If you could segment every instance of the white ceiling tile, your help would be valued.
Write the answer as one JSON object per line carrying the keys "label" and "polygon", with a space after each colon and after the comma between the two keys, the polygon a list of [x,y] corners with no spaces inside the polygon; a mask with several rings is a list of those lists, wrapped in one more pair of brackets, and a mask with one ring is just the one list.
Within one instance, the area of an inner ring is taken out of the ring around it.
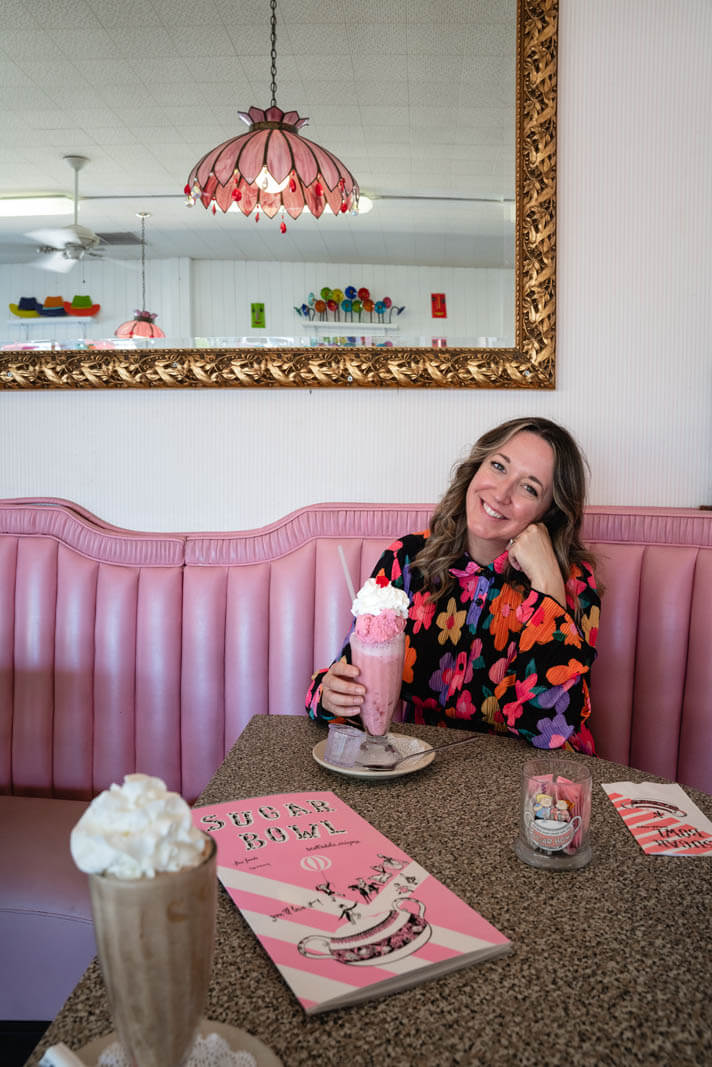
{"label": "white ceiling tile", "polygon": [[61,60],[47,61],[40,64],[29,60],[21,60],[23,68],[29,76],[34,84],[51,92],[53,97],[56,86],[66,83],[74,84],[78,88],[86,91],[87,85],[78,66],[70,60]]}
{"label": "white ceiling tile", "polygon": [[93,27],[77,26],[72,23],[59,28],[54,29],[52,34],[56,50],[80,62],[85,58],[111,58],[117,53],[117,45],[110,35],[100,26]]}
{"label": "white ceiling tile", "polygon": [[295,67],[299,77],[318,77],[322,79],[338,79],[342,77],[351,78],[354,74],[351,55],[347,53],[337,53],[333,54],[323,55],[306,54],[295,57]]}
{"label": "white ceiling tile", "polygon": [[[263,85],[266,93],[271,85],[271,73],[269,53],[254,55],[239,53],[239,64],[237,68],[252,83]],[[277,69],[277,84],[278,88],[292,80],[300,81],[302,77],[296,56],[282,54],[279,58]],[[312,72],[312,76],[318,76],[318,70]]]}
{"label": "white ceiling tile", "polygon": [[[154,104],[153,98],[147,87],[141,83],[135,80],[129,83],[120,85],[116,84],[100,85],[93,88],[95,102],[107,104],[115,109],[121,108],[130,109],[128,108],[139,109]],[[142,119],[135,120],[140,123]]]}
{"label": "white ceiling tile", "polygon": [[[290,25],[284,38],[277,37],[277,68],[279,72],[281,54],[308,55],[319,55],[325,59],[331,55],[347,53],[351,55],[353,51],[348,36],[348,26],[329,24],[321,24],[316,31],[313,26],[296,23]],[[270,47],[269,28],[265,27],[263,38],[263,49],[269,57]]]}
{"label": "white ceiling tile", "polygon": [[[290,0],[278,8],[278,34],[279,32],[280,15],[290,27],[293,23],[309,25],[313,30],[319,26],[332,24],[342,26],[348,18],[354,17],[354,8],[351,0]],[[222,7],[232,6],[232,0],[222,0]],[[359,4],[358,17],[363,17],[363,10]]]}
{"label": "white ceiling tile", "polygon": [[190,76],[195,83],[202,84],[224,83],[226,88],[237,93],[248,86],[249,82],[243,71],[241,61],[233,57],[213,57],[207,62],[202,58],[186,57],[184,61]]}
{"label": "white ceiling tile", "polygon": [[372,124],[387,123],[391,125],[402,124],[408,124],[411,116],[411,110],[402,102],[383,101],[380,105],[362,105],[359,109],[362,120],[366,129],[370,129]]}
{"label": "white ceiling tile", "polygon": [[123,124],[129,127],[141,127],[147,125],[154,126],[167,124],[171,121],[166,109],[162,107],[150,106],[143,108],[137,108],[125,107],[117,104],[113,111]]}
{"label": "white ceiling tile", "polygon": [[407,32],[407,51],[410,57],[417,59],[418,56],[431,57],[442,56],[445,63],[448,56],[462,56],[464,49],[464,37],[462,27],[443,24],[439,22],[409,24]]}
{"label": "white ceiling tile", "polygon": [[82,124],[74,122],[74,115],[59,109],[37,109],[33,110],[26,110],[24,114],[25,122],[30,129],[41,131],[53,129],[75,129]]}
{"label": "white ceiling tile", "polygon": [[236,55],[236,49],[221,23],[217,24],[205,21],[201,14],[200,31],[196,32],[194,17],[188,24],[172,25],[166,30],[178,56],[202,56],[209,58],[216,56],[229,56]]}
{"label": "white ceiling tile", "polygon": [[179,24],[186,25],[198,17],[201,29],[204,22],[215,22],[220,20],[219,12],[213,0],[202,0],[198,10],[193,0],[151,0],[152,5],[160,19],[168,25]]}
{"label": "white ceiling tile", "polygon": [[44,145],[53,146],[61,150],[60,154],[75,152],[86,153],[90,154],[92,149],[96,142],[87,132],[81,129],[73,130],[43,130],[41,135]]}
{"label": "white ceiling tile", "polygon": [[92,137],[96,144],[103,145],[116,145],[133,144],[137,143],[138,139],[137,135],[124,126],[117,126],[115,127],[94,127],[87,129],[87,133]]}
{"label": "white ceiling tile", "polygon": [[[140,26],[147,35],[153,34],[155,26],[160,25],[160,16],[153,5],[145,0],[121,0],[121,3],[115,3],[110,0],[88,0],[95,16],[102,26],[109,30],[131,26]],[[54,0],[47,0],[52,4]],[[74,4],[74,0],[69,1]]]}
{"label": "white ceiling tile", "polygon": [[86,107],[72,109],[67,109],[66,113],[73,119],[75,125],[89,129],[93,127],[105,127],[116,125],[117,116],[113,109],[106,107]]}
{"label": "white ceiling tile", "polygon": [[357,105],[353,104],[348,104],[332,106],[329,102],[325,102],[312,109],[310,117],[310,125],[306,128],[307,132],[313,127],[330,125],[340,127],[347,130],[360,127],[361,113]]}
{"label": "white ceiling tile", "polygon": [[209,126],[205,124],[192,125],[185,125],[176,122],[176,128],[183,138],[186,144],[198,143],[203,145],[201,155],[207,154],[214,147],[231,138],[232,133],[223,127]]}
{"label": "white ceiling tile", "polygon": [[195,84],[189,80],[179,83],[151,83],[149,87],[153,103],[170,107],[192,107],[197,99],[205,99],[206,103],[204,106],[210,107],[210,94],[203,94],[196,91]]}
{"label": "white ceiling tile", "polygon": [[384,56],[407,54],[407,44],[403,28],[395,23],[380,22],[371,24],[366,24],[359,22],[349,22],[346,27],[346,34],[350,48],[354,55],[354,62],[358,63],[359,56],[377,53]]}
{"label": "white ceiling tile", "polygon": [[129,26],[114,31],[114,52],[124,57],[127,63],[151,76],[153,75],[154,61],[162,65],[164,70],[168,59],[179,61],[179,56],[174,42],[165,27],[159,23],[147,34],[142,26]]}
{"label": "white ceiling tile", "polygon": [[127,85],[134,85],[138,80],[135,70],[119,58],[114,59],[84,59],[81,64],[81,70],[85,79],[94,86],[100,89],[105,89],[110,86]]}
{"label": "white ceiling tile", "polygon": [[33,58],[35,62],[55,59],[57,50],[51,32],[36,28],[27,27],[23,30],[13,29],[4,29],[0,41],[0,48],[7,58],[17,60],[23,57]]}
{"label": "white ceiling tile", "polygon": [[[20,66],[7,59],[0,59],[0,88],[10,86],[25,86],[30,84],[33,80],[30,74]],[[35,62],[34,67],[38,66]]]}
{"label": "white ceiling tile", "polygon": [[462,28],[463,51],[465,55],[479,56],[502,57],[513,57],[516,53],[516,41],[515,24],[507,22],[491,23],[480,23]]}
{"label": "white ceiling tile", "polygon": [[355,88],[355,94],[359,105],[373,106],[380,102],[393,103],[397,105],[402,104],[406,99],[404,83],[399,81],[378,81],[373,79],[368,82],[358,84]]}

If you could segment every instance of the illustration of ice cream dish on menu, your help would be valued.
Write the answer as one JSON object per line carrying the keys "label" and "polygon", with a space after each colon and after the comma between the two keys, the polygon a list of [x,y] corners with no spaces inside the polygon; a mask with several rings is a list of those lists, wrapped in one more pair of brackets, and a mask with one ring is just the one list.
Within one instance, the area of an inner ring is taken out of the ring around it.
{"label": "illustration of ice cream dish on menu", "polygon": [[405,626],[408,615],[409,601],[405,592],[397,588],[382,574],[375,578],[369,578],[358,592],[351,609],[356,621],[350,638],[351,660],[359,669],[358,681],[366,688],[360,713],[366,736],[359,753],[358,762],[365,766],[388,766],[400,755],[387,737],[394,712],[400,699],[405,649]]}

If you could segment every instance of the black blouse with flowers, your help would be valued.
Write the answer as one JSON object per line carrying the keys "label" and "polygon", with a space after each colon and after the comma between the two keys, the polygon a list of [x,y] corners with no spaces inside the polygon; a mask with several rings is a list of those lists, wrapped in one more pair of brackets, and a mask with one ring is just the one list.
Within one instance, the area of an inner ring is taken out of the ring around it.
{"label": "black blouse with flowers", "polygon": [[[594,754],[594,741],[587,723],[591,710],[587,677],[594,660],[600,605],[592,569],[587,564],[573,566],[566,584],[567,607],[540,591],[520,589],[504,580],[509,555],[505,552],[487,566],[480,566],[465,553],[450,570],[456,585],[439,602],[422,593],[423,577],[410,563],[423,547],[426,534],[411,534],[392,544],[379,559],[372,576],[384,574],[398,587],[404,589],[410,599],[402,691],[405,721],[508,734],[524,738],[535,747],[544,749],[565,748]],[[312,718],[333,719],[319,702],[324,669],[314,675],[305,701]],[[348,637],[341,654],[351,661]]]}

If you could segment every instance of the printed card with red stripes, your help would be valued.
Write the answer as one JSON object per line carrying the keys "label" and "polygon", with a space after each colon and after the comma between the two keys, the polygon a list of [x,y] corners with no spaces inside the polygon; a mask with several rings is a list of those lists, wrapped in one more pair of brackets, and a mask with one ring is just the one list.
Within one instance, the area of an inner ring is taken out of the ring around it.
{"label": "printed card with red stripes", "polygon": [[603,784],[603,788],[626,825],[644,852],[651,855],[676,856],[712,856],[712,823],[687,795],[679,784],[637,783],[623,781],[615,783]]}
{"label": "printed card with red stripes", "polygon": [[216,839],[219,879],[308,1015],[397,991],[458,968],[502,954],[511,947],[508,939],[332,792],[316,791],[265,796],[193,808],[193,822]]}

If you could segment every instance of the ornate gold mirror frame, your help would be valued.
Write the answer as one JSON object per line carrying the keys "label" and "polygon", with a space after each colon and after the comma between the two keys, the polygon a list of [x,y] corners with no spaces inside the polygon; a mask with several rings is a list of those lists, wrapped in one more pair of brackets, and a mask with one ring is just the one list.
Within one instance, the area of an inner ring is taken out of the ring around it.
{"label": "ornate gold mirror frame", "polygon": [[517,31],[515,283],[515,348],[397,348],[173,349],[106,351],[5,352],[0,354],[0,389],[69,389],[177,387],[389,387],[554,389],[555,383],[556,240],[556,115],[558,0],[518,0]]}

